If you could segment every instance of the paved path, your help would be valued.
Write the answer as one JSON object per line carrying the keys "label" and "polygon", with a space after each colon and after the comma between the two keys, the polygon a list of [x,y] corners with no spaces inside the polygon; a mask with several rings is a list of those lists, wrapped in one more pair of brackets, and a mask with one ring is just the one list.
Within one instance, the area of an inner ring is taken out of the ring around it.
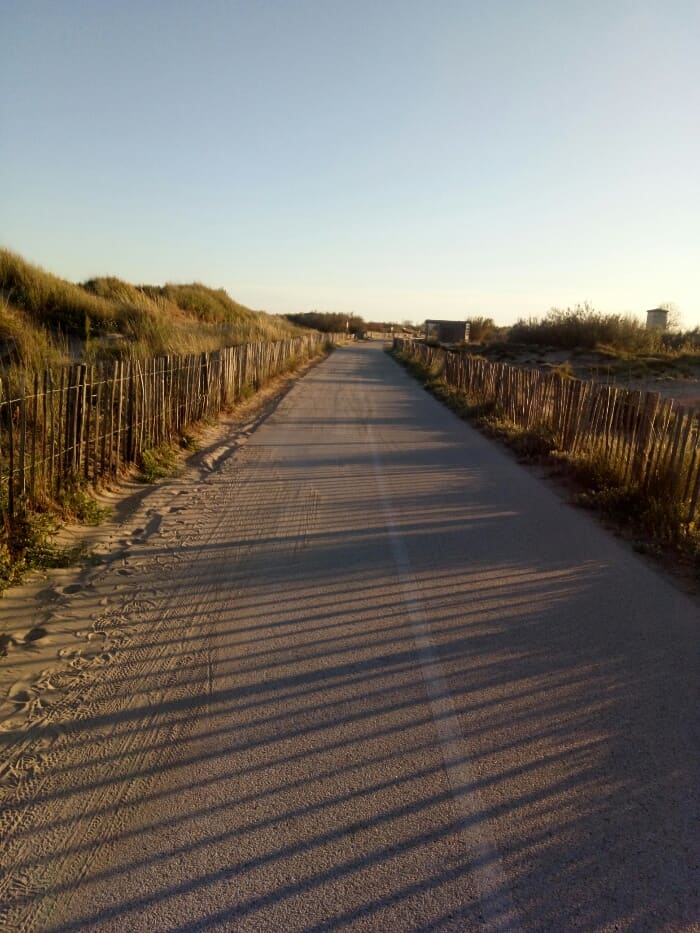
{"label": "paved path", "polygon": [[376,345],[343,348],[304,378],[234,456],[223,452],[206,479],[192,487],[184,480],[159,489],[146,528],[134,533],[124,559],[96,568],[66,604],[91,613],[104,630],[124,635],[98,679],[89,678],[47,740],[49,751],[7,809],[2,921],[7,929],[149,931],[447,931],[700,930],[699,612],[691,602],[606,533],[428,396]]}

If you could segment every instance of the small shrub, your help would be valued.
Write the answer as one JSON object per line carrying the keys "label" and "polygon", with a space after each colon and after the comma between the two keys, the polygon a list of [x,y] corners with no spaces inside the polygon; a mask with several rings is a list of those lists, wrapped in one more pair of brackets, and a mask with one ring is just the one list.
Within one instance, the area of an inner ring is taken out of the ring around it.
{"label": "small shrub", "polygon": [[26,572],[32,569],[45,569],[72,566],[87,555],[87,549],[84,545],[62,546],[55,541],[55,535],[60,523],[57,517],[51,513],[29,512],[8,522],[3,539],[0,543],[0,592],[9,586],[18,583]]}
{"label": "small shrub", "polygon": [[661,337],[658,332],[647,330],[643,324],[633,317],[617,314],[604,314],[597,311],[587,302],[567,309],[553,308],[541,319],[520,320],[510,329],[510,340],[515,343],[543,345],[560,348],[572,349],[577,348],[594,349],[599,346],[635,353],[657,351],[661,345]]}
{"label": "small shrub", "polygon": [[158,480],[176,474],[177,459],[173,448],[168,445],[162,445],[158,447],[144,450],[141,455],[141,471],[140,478],[147,483],[153,483]]}
{"label": "small shrub", "polygon": [[519,458],[523,460],[537,462],[545,460],[551,456],[556,447],[554,439],[549,432],[532,429],[528,430],[515,430],[508,442]]}
{"label": "small shrub", "polygon": [[575,378],[575,374],[572,366],[569,361],[566,361],[550,367],[551,373],[560,377],[561,379],[570,380]]}
{"label": "small shrub", "polygon": [[82,485],[75,485],[62,491],[57,500],[58,505],[62,512],[64,518],[74,520],[82,524],[97,526],[109,517],[110,509],[102,506],[88,493]]}
{"label": "small shrub", "polygon": [[180,438],[180,446],[181,448],[190,452],[195,452],[200,449],[200,444],[197,438],[193,435],[186,433]]}
{"label": "small shrub", "polygon": [[469,333],[469,341],[478,343],[490,340],[498,332],[493,318],[477,317],[469,318],[468,322],[470,326]]}

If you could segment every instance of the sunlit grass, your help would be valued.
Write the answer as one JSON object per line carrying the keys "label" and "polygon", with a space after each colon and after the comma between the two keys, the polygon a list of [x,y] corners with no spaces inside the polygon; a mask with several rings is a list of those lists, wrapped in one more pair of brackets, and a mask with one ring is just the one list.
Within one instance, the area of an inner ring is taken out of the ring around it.
{"label": "sunlit grass", "polygon": [[196,283],[187,285],[137,286],[113,277],[94,278],[80,285],[70,283],[41,269],[8,250],[0,250],[0,336],[3,352],[2,364],[36,371],[73,360],[91,363],[114,358],[137,358],[205,352],[236,344],[283,339],[301,334],[303,330],[284,318],[249,309],[236,302],[223,290]]}

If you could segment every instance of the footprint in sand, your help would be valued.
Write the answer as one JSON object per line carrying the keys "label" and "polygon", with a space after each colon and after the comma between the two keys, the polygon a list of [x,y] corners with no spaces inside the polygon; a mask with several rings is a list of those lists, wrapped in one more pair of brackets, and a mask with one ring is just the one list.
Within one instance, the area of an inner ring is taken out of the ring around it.
{"label": "footprint in sand", "polygon": [[6,696],[6,700],[13,704],[15,711],[24,708],[35,699],[36,695],[32,689],[30,684],[25,681],[17,681],[10,686]]}
{"label": "footprint in sand", "polygon": [[[69,659],[77,657],[81,655],[81,649],[64,646],[57,651],[57,656],[62,659]],[[85,638],[85,633],[80,631],[73,632],[77,638]]]}
{"label": "footprint in sand", "polygon": [[6,657],[10,648],[17,645],[17,641],[14,636],[3,632],[0,636],[0,658]]}

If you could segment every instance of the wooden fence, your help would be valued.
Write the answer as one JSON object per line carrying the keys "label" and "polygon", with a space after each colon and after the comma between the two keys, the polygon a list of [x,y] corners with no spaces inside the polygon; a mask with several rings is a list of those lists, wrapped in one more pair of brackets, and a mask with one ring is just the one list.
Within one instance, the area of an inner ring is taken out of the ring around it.
{"label": "wooden fence", "polygon": [[63,490],[77,483],[97,485],[103,478],[116,475],[122,466],[137,463],[143,451],[171,441],[189,425],[219,412],[262,385],[296,360],[317,355],[333,335],[312,334],[280,341],[248,344],[196,355],[160,357],[144,361],[123,360],[99,365],[74,364],[59,371],[22,376],[12,384],[8,377],[0,377],[0,511],[6,519],[60,497]]}
{"label": "wooden fence", "polygon": [[396,338],[393,347],[441,373],[447,384],[463,392],[471,403],[493,405],[501,416],[520,429],[547,434],[557,450],[581,460],[587,460],[608,471],[621,483],[643,489],[676,506],[681,523],[700,522],[700,415],[652,392],[631,391],[614,385],[565,378],[555,373],[547,373],[479,359],[462,352],[433,347],[415,341]]}

